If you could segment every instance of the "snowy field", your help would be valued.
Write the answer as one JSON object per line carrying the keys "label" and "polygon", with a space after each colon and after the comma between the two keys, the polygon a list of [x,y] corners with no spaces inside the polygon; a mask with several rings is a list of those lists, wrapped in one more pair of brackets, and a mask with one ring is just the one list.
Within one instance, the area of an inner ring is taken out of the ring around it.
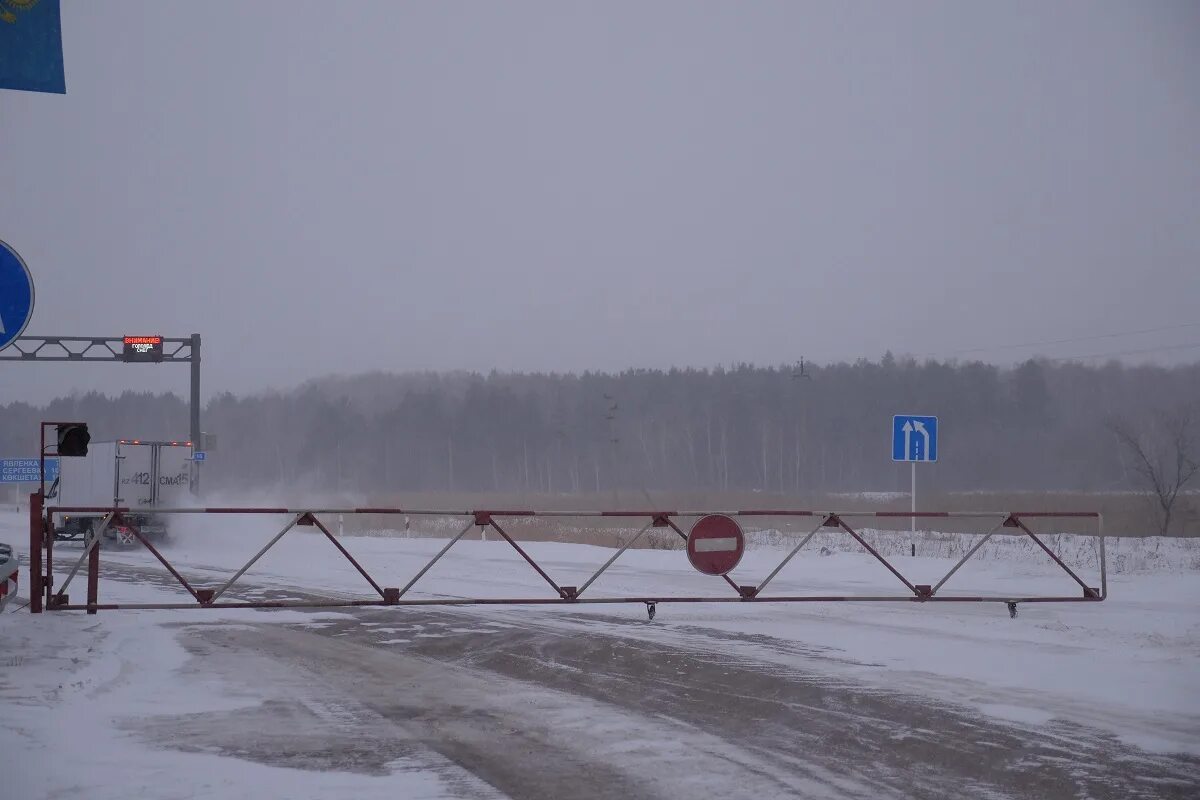
{"label": "snowy field", "polygon": [[[287,631],[323,633],[322,642],[348,642],[369,629],[370,647],[412,672],[460,639],[470,640],[455,668],[484,669],[476,662],[506,638],[534,631],[539,643],[600,639],[674,654],[645,679],[657,688],[665,680],[685,695],[691,660],[902,700],[913,708],[950,708],[1026,738],[1064,741],[1065,758],[1099,759],[1090,749],[1072,756],[1070,742],[1102,738],[1131,760],[1172,765],[1157,779],[1146,777],[1141,796],[1189,796],[1200,757],[1200,574],[1195,541],[1110,540],[1109,600],[1101,604],[1025,604],[1013,620],[1001,603],[661,604],[652,623],[641,605],[459,608],[422,616],[413,609],[325,612],[216,610],[31,614],[10,607],[0,620],[0,768],[7,798],[238,797],[505,797],[503,774],[493,779],[434,743],[398,749],[386,762],[368,767],[324,762],[319,742],[305,757],[262,758],[263,742],[230,743],[266,709],[303,705],[295,735],[348,737],[389,715],[370,702],[334,701],[295,675],[323,672],[307,660],[291,670],[231,651]],[[517,680],[495,677],[521,705],[537,707],[551,734],[584,737],[609,767],[643,787],[624,796],[711,796],[685,778],[723,758],[742,785],[764,796],[858,797],[906,796],[904,778],[880,773],[862,779],[814,771],[789,775],[731,739],[662,714],[644,716],[546,685],[543,669],[570,670],[569,659],[548,656]],[[296,528],[243,578],[237,598],[306,595],[372,597],[371,588],[322,536]],[[416,587],[409,597],[550,597],[548,587],[506,542],[461,541]],[[902,594],[903,588],[882,566],[835,534],[823,533],[782,571],[765,594]],[[217,586],[283,525],[273,519],[185,519],[164,551],[199,586]],[[951,580],[940,594],[1078,595],[1078,587],[1042,554],[1013,537],[999,537]],[[629,550],[585,595],[728,595],[724,582],[694,573],[681,550]],[[188,599],[145,550],[105,550],[100,602],[156,602]],[[403,586],[446,540],[348,536],[342,541],[383,586]],[[538,542],[526,548],[560,585],[580,585],[614,551],[586,545]],[[916,558],[896,555],[897,564],[914,583],[937,583],[962,545],[928,538]],[[758,583],[788,550],[781,538],[760,534],[732,577],[739,583]],[[1092,539],[1050,539],[1090,585],[1099,585]],[[27,541],[25,517],[0,513],[0,539],[23,551]],[[58,581],[81,552],[77,543],[55,546]],[[930,731],[889,719],[896,742]],[[902,553],[908,534],[875,534],[876,541]],[[1036,796],[1019,790],[980,787],[992,796]],[[79,602],[85,587],[78,578],[69,592]],[[1086,786],[1061,796],[1094,796]],[[477,685],[465,681],[458,690],[468,697]],[[428,694],[434,678],[414,680]],[[606,670],[603,657],[583,669]],[[397,699],[418,690],[395,686]],[[287,738],[270,746],[288,751]]]}

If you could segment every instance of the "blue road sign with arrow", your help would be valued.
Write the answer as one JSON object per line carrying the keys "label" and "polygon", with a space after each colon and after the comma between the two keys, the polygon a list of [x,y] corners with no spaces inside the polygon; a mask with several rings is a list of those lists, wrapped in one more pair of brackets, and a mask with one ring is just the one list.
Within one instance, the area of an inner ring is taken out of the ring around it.
{"label": "blue road sign with arrow", "polygon": [[937,444],[938,420],[937,416],[897,415],[893,417],[892,442],[892,460],[899,462],[937,462]]}
{"label": "blue road sign with arrow", "polygon": [[23,333],[32,315],[34,303],[34,288],[32,278],[27,266],[17,253],[4,242],[0,240],[0,350],[4,349]]}

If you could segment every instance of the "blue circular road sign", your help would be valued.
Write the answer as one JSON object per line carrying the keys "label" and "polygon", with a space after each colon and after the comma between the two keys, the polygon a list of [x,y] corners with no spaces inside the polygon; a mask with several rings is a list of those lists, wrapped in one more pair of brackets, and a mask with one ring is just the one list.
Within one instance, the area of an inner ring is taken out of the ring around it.
{"label": "blue circular road sign", "polygon": [[0,350],[4,349],[23,333],[32,315],[34,304],[34,285],[28,268],[17,252],[4,242],[0,240]]}

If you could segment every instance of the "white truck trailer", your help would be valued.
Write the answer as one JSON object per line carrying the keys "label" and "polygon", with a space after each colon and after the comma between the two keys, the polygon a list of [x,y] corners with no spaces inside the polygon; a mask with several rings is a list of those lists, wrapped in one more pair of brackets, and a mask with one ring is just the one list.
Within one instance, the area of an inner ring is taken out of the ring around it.
{"label": "white truck trailer", "polygon": [[[123,518],[144,535],[162,537],[167,531],[165,515],[154,515],[154,508],[183,506],[189,501],[193,450],[191,441],[150,441],[125,439],[111,442],[92,442],[85,457],[60,459],[60,476],[48,494],[58,506],[110,508],[116,507],[131,509]],[[66,513],[55,518],[55,538],[69,540],[89,536],[99,528],[106,511]],[[118,524],[109,526],[104,535],[123,544],[132,544],[136,539],[126,527]]]}

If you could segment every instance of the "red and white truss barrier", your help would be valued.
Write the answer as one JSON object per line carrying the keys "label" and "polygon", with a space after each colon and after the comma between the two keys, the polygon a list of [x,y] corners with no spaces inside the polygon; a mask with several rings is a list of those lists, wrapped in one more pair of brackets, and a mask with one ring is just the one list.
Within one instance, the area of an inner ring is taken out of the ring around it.
{"label": "red and white truss barrier", "polygon": [[[1099,602],[1108,596],[1102,516],[1093,512],[830,512],[799,510],[686,511],[645,510],[595,511],[477,510],[431,510],[388,508],[299,509],[277,508],[189,508],[155,509],[155,514],[248,515],[289,515],[290,519],[256,554],[220,585],[200,587],[187,580],[150,540],[125,518],[130,508],[44,507],[41,496],[34,494],[30,504],[31,610],[85,610],[89,613],[118,608],[149,609],[388,606],[500,604],[519,605],[602,603],[646,603],[649,609],[656,603],[889,601],[934,602],[1004,602],[1015,616],[1016,603]],[[624,597],[585,596],[595,581],[651,528],[669,529],[686,541],[687,535],[678,523],[712,513],[743,519],[768,517],[811,520],[812,528],[757,584],[738,585],[726,575],[712,578],[729,584],[724,596],[677,596],[656,593]],[[311,526],[323,533],[377,595],[378,599],[346,599],[242,600],[222,599],[247,571],[295,526]],[[402,586],[382,586],[324,525],[321,516],[353,514],[462,517],[463,528]],[[415,585],[454,545],[476,527],[495,530],[548,585],[545,596],[501,598],[441,597],[409,597]],[[1061,596],[985,596],[939,595],[939,591],[981,546],[1003,528],[1028,537],[1079,586],[1079,593]],[[993,525],[936,584],[915,584],[865,540],[850,522],[870,518],[972,518]],[[620,547],[580,586],[561,585],[505,530],[509,520],[533,518],[622,518],[641,524],[640,530]],[[893,574],[898,584],[895,594],[871,595],[764,595],[766,587],[821,529],[839,531],[851,538]],[[112,524],[128,530],[192,597],[187,603],[99,603],[101,533]],[[1099,541],[1100,587],[1090,587],[1041,540],[1032,528],[1040,522],[1063,518],[1094,520]],[[104,513],[103,522],[74,561],[64,582],[56,589],[53,580],[55,515],[75,513]],[[66,589],[86,562],[87,603],[71,603]]]}

